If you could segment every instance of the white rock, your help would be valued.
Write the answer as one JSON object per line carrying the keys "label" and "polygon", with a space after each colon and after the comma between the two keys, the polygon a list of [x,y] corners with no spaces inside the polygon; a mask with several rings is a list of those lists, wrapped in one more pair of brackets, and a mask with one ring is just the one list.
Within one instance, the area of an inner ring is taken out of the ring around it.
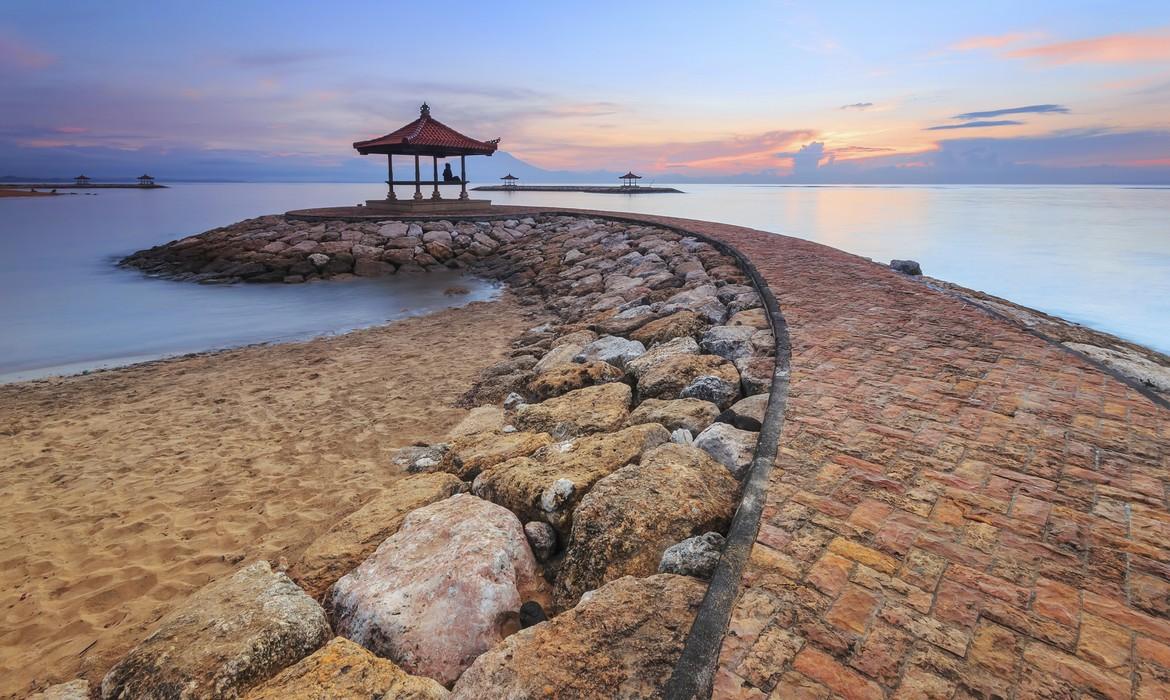
{"label": "white rock", "polygon": [[696,437],[694,445],[710,454],[712,458],[724,465],[738,479],[742,479],[750,467],[758,437],[758,433],[738,429],[726,423],[714,423]]}

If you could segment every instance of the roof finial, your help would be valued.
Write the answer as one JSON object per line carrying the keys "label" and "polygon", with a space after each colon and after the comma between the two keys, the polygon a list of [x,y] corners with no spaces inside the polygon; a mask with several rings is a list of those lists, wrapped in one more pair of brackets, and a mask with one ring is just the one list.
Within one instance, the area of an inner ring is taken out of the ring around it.
{"label": "roof finial", "polygon": [[425,101],[421,106],[420,111],[420,115],[425,117],[430,115],[430,109],[427,103]]}

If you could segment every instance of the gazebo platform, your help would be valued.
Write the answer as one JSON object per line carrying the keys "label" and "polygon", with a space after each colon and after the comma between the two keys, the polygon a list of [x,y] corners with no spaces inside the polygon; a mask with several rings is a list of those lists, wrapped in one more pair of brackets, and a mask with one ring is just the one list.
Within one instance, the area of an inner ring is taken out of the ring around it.
{"label": "gazebo platform", "polygon": [[423,215],[439,213],[457,213],[472,210],[486,209],[491,207],[491,201],[484,199],[425,199],[421,200],[405,199],[392,200],[379,199],[375,200],[367,200],[363,208],[373,212],[388,213],[419,214]]}

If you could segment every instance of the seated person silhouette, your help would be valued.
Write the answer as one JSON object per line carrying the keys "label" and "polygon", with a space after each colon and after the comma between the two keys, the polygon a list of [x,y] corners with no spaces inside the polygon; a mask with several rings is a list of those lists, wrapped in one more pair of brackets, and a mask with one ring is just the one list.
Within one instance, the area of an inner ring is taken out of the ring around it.
{"label": "seated person silhouette", "polygon": [[446,163],[442,175],[444,182],[453,183],[460,183],[461,179],[453,174],[450,163]]}

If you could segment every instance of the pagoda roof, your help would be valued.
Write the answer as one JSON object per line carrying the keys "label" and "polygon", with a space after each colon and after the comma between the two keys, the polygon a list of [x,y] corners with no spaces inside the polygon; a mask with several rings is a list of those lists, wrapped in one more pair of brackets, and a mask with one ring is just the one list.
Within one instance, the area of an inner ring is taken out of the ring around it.
{"label": "pagoda roof", "polygon": [[153,177],[147,174],[143,174],[137,179],[153,179]]}
{"label": "pagoda roof", "polygon": [[642,179],[641,176],[635,175],[631,171],[624,175],[618,179]]}
{"label": "pagoda roof", "polygon": [[519,178],[515,176],[514,176],[509,173],[509,174],[505,176],[500,178],[500,179],[505,180],[518,180]]}
{"label": "pagoda roof", "polygon": [[388,134],[371,140],[355,142],[352,146],[362,155],[381,154],[429,155],[443,157],[458,155],[490,155],[497,150],[499,139],[480,141],[462,134],[431,117],[429,106],[424,103],[420,110],[420,118]]}

